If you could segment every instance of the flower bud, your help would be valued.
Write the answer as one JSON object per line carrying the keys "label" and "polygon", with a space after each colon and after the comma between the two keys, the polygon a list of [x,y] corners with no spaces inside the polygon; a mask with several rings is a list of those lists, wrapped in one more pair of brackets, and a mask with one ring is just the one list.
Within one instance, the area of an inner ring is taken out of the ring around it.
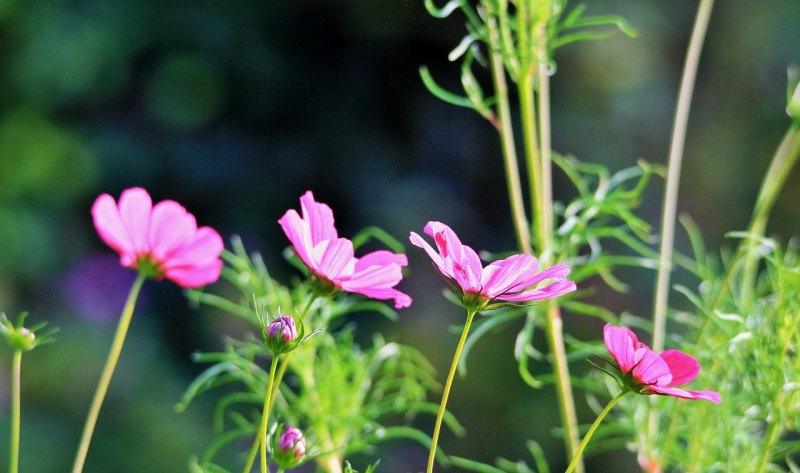
{"label": "flower bud", "polygon": [[302,431],[299,429],[294,427],[290,427],[283,431],[279,439],[278,446],[283,453],[291,453],[296,461],[302,459],[305,454],[305,440]]}
{"label": "flower bud", "polygon": [[288,316],[281,316],[269,324],[267,328],[267,337],[274,342],[279,337],[285,343],[289,343],[297,338],[297,330],[293,318]]}

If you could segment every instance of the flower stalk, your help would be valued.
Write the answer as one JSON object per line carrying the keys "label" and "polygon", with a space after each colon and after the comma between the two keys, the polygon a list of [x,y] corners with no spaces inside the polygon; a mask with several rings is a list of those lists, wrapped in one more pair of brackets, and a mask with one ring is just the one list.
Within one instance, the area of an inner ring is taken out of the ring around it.
{"label": "flower stalk", "polygon": [[12,365],[11,407],[11,432],[9,456],[9,473],[18,473],[19,457],[20,433],[21,395],[20,397],[21,375],[22,349],[15,349],[13,354]]}
{"label": "flower stalk", "polygon": [[109,354],[104,367],[90,407],[71,473],[78,473],[82,472],[97,420],[101,408],[118,360],[122,349],[140,291],[146,277],[145,273],[139,273],[133,284],[122,312]]}
{"label": "flower stalk", "polygon": [[461,337],[458,343],[447,379],[444,388],[441,402],[438,411],[432,438],[427,467],[427,473],[432,473],[442,421],[446,410],[446,406],[452,384],[462,352],[465,343],[476,311],[467,310],[467,319],[463,329]]}
{"label": "flower stalk", "polygon": [[581,442],[570,464],[564,473],[571,473],[575,471],[585,449],[594,433],[607,415],[611,410],[628,391],[629,390],[623,390],[610,401],[596,419]]}

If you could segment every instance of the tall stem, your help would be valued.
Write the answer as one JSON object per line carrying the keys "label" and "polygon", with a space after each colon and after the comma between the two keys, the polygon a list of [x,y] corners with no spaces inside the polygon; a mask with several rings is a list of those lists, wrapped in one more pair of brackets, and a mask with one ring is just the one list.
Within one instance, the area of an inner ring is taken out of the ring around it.
{"label": "tall stem", "polygon": [[[539,164],[541,175],[541,205],[542,211],[537,217],[541,219],[542,234],[541,251],[545,259],[552,259],[552,242],[554,230],[553,213],[552,178],[552,165],[551,156],[552,152],[551,137],[550,94],[550,72],[548,64],[541,62],[538,67],[539,89],[539,138],[541,143]],[[540,42],[546,41],[546,36],[542,32]]]}
{"label": "tall stem", "polygon": [[575,456],[565,472],[566,473],[570,473],[575,470],[576,466],[591,438],[608,413],[609,413],[616,403],[629,391],[624,390],[612,399],[599,415],[588,431],[586,435],[583,439],[579,447]]}
{"label": "tall stem", "polygon": [[764,473],[770,462],[772,452],[772,448],[780,435],[780,421],[777,419],[773,419],[773,421],[769,424],[762,447],[758,467],[755,473]]}
{"label": "tall stem", "polygon": [[475,311],[469,310],[467,315],[467,319],[460,339],[456,349],[449,373],[444,387],[442,399],[439,407],[433,434],[427,467],[427,473],[432,473],[438,442],[441,426],[453,380],[455,375],[460,357],[473,319],[476,313]]}
{"label": "tall stem", "polygon": [[533,224],[536,245],[540,254],[544,249],[544,244],[547,237],[544,233],[544,227],[539,220],[545,212],[544,199],[542,193],[542,181],[541,162],[539,153],[536,126],[536,116],[533,83],[534,76],[532,68],[528,67],[518,81],[521,121],[525,158],[528,174],[528,184],[530,188],[530,194]]}
{"label": "tall stem", "polygon": [[269,378],[265,393],[265,403],[262,415],[262,419],[260,427],[259,435],[261,447],[260,450],[260,455],[261,473],[268,473],[266,445],[267,445],[267,426],[271,408],[272,392],[272,387],[275,377],[277,367],[278,355],[274,355],[272,360],[270,369]]}
{"label": "tall stem", "polygon": [[490,16],[487,20],[490,40],[491,70],[497,102],[498,122],[498,129],[500,136],[510,205],[515,232],[521,251],[528,253],[532,252],[527,219],[525,213],[518,165],[508,97],[508,89],[500,46],[499,36],[496,19]]}
{"label": "tall stem", "polygon": [[[758,195],[752,219],[747,231],[757,236],[764,236],[769,215],[776,200],[800,155],[800,124],[794,123],[786,133],[773,158]],[[747,251],[745,259],[742,288],[746,296],[750,295],[753,288],[757,271],[758,255],[756,251]]]}
{"label": "tall stem", "polygon": [[131,320],[139,293],[146,277],[140,273],[133,284],[122,312],[109,354],[102,372],[86,421],[73,467],[71,473],[78,473],[82,472],[99,413],[122,349]]}
{"label": "tall stem", "polygon": [[20,419],[21,403],[20,399],[21,373],[22,350],[18,349],[14,351],[12,363],[11,410],[11,433],[9,457],[9,473],[18,473],[19,457],[20,431]]}
{"label": "tall stem", "polygon": [[668,162],[668,172],[663,203],[659,264],[654,305],[654,324],[652,349],[657,352],[663,351],[666,325],[666,317],[675,229],[676,213],[681,167],[690,108],[699,60],[713,5],[714,0],[700,0],[700,2],[686,55],[674,120]]}

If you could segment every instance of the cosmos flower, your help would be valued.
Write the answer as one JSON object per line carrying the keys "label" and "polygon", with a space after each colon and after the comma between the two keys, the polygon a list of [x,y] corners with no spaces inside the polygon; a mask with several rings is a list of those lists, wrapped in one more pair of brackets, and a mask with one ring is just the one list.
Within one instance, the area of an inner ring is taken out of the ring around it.
{"label": "cosmos flower", "polygon": [[665,395],[694,400],[704,400],[720,404],[720,396],[718,392],[685,390],[677,387],[688,383],[695,379],[701,368],[694,358],[677,350],[668,350],[656,355],[647,345],[638,341],[637,337],[630,329],[606,324],[604,328],[604,337],[605,345],[617,364],[623,384],[631,391],[647,395]]}
{"label": "cosmos flower", "polygon": [[289,427],[281,433],[278,443],[278,446],[281,451],[285,453],[291,453],[296,460],[302,459],[305,454],[305,440],[302,432],[300,429],[293,427]]}
{"label": "cosmos flower", "polygon": [[575,282],[565,279],[571,270],[565,265],[559,264],[538,272],[538,259],[528,254],[517,254],[501,260],[493,262],[484,267],[475,251],[467,245],[463,245],[455,233],[446,225],[440,222],[430,221],[424,228],[424,233],[433,238],[438,250],[434,250],[421,236],[414,232],[410,233],[410,241],[414,245],[425,250],[440,273],[460,290],[462,300],[466,306],[479,310],[493,309],[506,303],[526,302],[554,298],[576,290]]}
{"label": "cosmos flower", "polygon": [[162,201],[153,206],[151,198],[146,190],[137,187],[123,191],[118,204],[109,194],[103,194],[96,199],[91,211],[96,229],[101,239],[120,255],[120,262],[123,266],[135,269],[151,278],[158,279],[166,278],[183,287],[194,288],[215,282],[219,277],[223,263],[219,257],[224,245],[220,235],[210,227],[197,227],[195,217],[177,202],[170,200]]}
{"label": "cosmos flower", "polygon": [[408,307],[412,301],[411,297],[393,288],[402,280],[402,267],[407,265],[407,256],[383,250],[369,253],[359,258],[355,258],[352,240],[338,237],[332,211],[326,204],[316,202],[311,191],[307,191],[300,199],[301,205],[302,217],[293,209],[288,210],[278,222],[292,244],[297,255],[308,268],[319,288],[326,292],[334,293],[342,291],[360,294],[375,299],[384,300],[393,299],[396,308]]}

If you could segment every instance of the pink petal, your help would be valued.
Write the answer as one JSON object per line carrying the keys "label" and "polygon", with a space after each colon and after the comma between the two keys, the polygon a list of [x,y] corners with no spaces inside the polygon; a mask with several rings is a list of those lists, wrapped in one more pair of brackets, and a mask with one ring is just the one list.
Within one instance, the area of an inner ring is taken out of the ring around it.
{"label": "pink petal", "polygon": [[187,212],[185,208],[173,200],[164,200],[155,205],[150,216],[149,233],[148,240],[151,254],[158,261],[164,261],[174,250],[191,243],[197,230],[195,217]]}
{"label": "pink petal", "polygon": [[[397,285],[402,279],[402,274],[401,267],[395,263],[389,265],[381,266],[373,265],[355,272],[352,275],[347,281],[342,283],[341,287],[346,290],[358,288],[388,288]],[[359,264],[356,264],[357,269]]]}
{"label": "pink petal", "polygon": [[94,225],[101,239],[110,247],[120,254],[123,266],[131,266],[135,261],[135,250],[131,242],[127,230],[123,224],[115,201],[109,194],[103,194],[95,200],[91,210]]}
{"label": "pink petal", "polygon": [[318,270],[317,266],[311,255],[314,246],[310,241],[310,235],[307,224],[294,209],[289,209],[278,221],[287,237],[290,241],[297,255],[307,266],[313,270]]}
{"label": "pink petal", "polygon": [[141,254],[149,252],[148,239],[150,216],[152,205],[152,201],[147,191],[141,188],[135,187],[126,190],[122,192],[119,202],[119,211],[121,219],[128,232],[132,246],[136,253]]}
{"label": "pink petal", "polygon": [[379,250],[364,255],[356,261],[355,271],[358,272],[371,266],[386,266],[391,264],[395,264],[403,267],[408,265],[408,261],[406,255],[402,254],[398,254],[385,250]]}
{"label": "pink petal", "polygon": [[518,302],[541,300],[554,298],[576,291],[576,284],[572,281],[557,281],[543,287],[531,289],[516,293],[509,293],[496,297],[500,300]]}
{"label": "pink petal", "polygon": [[366,296],[373,299],[382,300],[394,299],[394,305],[397,309],[409,307],[412,302],[412,298],[406,294],[392,288],[380,288],[366,287],[368,288],[351,289],[347,289],[348,291]]}
{"label": "pink petal", "polygon": [[437,246],[440,255],[444,258],[450,257],[459,258],[462,253],[462,244],[456,234],[445,224],[435,221],[429,221],[423,229],[425,233],[433,238]]}
{"label": "pink petal", "polygon": [[619,327],[608,324],[604,325],[604,341],[607,349],[612,356],[623,373],[628,373],[638,360],[635,359],[635,346],[639,343],[636,335],[629,329],[625,327]]}
{"label": "pink petal", "polygon": [[203,266],[181,266],[167,269],[164,276],[182,287],[189,288],[195,288],[216,282],[220,275],[223,264],[222,260],[217,259]]}
{"label": "pink petal", "polygon": [[213,229],[209,227],[201,227],[197,231],[190,242],[184,246],[177,249],[171,254],[167,260],[163,262],[164,269],[184,267],[190,268],[206,266],[217,260],[224,247],[223,241],[220,235]]}
{"label": "pink petal", "polygon": [[426,252],[438,269],[441,274],[449,279],[454,279],[451,268],[445,265],[443,258],[421,237],[416,232],[410,232],[410,236],[409,239],[412,244],[422,249]]}
{"label": "pink petal", "polygon": [[470,246],[462,245],[460,255],[454,255],[449,259],[452,265],[452,272],[456,281],[464,292],[480,293],[481,289],[481,276],[483,272],[483,267],[479,257],[475,251]]}
{"label": "pink petal", "polygon": [[516,292],[526,288],[528,285],[519,285],[523,282],[530,278],[531,275],[535,274],[538,266],[538,261],[533,256],[526,254],[517,254],[504,259],[490,263],[487,267],[483,269],[481,280],[482,292],[491,298],[509,292]]}
{"label": "pink petal", "polygon": [[634,357],[636,363],[632,370],[633,378],[643,384],[656,384],[662,386],[668,386],[671,380],[671,375],[669,367],[665,361],[648,347],[645,346],[638,349],[634,352]]}
{"label": "pink petal", "polygon": [[315,247],[313,254],[314,260],[318,262],[318,269],[321,275],[334,282],[347,278],[352,275],[355,266],[355,262],[353,246],[350,240],[343,238],[337,238],[336,240],[324,241]]}
{"label": "pink petal", "polygon": [[661,353],[660,356],[666,362],[669,367],[672,377],[671,381],[667,386],[679,386],[690,382],[695,379],[700,369],[698,362],[689,355],[676,350],[668,350]]}
{"label": "pink petal", "polygon": [[647,390],[655,394],[672,396],[684,399],[697,400],[704,400],[719,404],[721,401],[720,393],[712,391],[699,391],[687,390],[673,387],[653,386],[649,386]]}
{"label": "pink petal", "polygon": [[310,231],[311,243],[314,246],[325,240],[332,240],[338,238],[337,232],[334,225],[334,219],[332,210],[328,205],[315,202],[312,191],[307,191],[300,199],[303,217]]}

